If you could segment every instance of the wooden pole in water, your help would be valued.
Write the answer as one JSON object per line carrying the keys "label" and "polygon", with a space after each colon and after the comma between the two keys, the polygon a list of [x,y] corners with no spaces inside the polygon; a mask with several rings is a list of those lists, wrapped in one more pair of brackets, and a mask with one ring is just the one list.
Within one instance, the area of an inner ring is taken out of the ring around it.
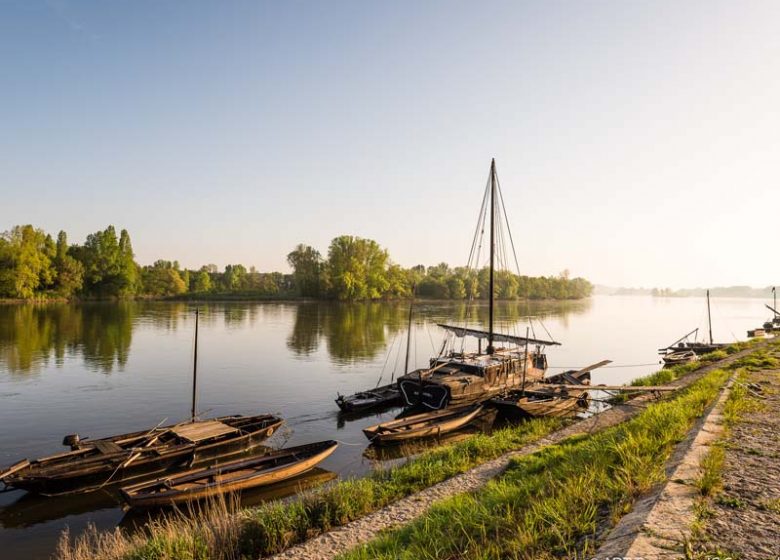
{"label": "wooden pole in water", "polygon": [[[414,300],[410,302],[408,321],[407,346],[406,348],[405,365],[404,374],[407,374],[409,371],[410,349],[412,320],[413,304]],[[414,294],[414,285],[412,290]]]}
{"label": "wooden pole in water", "polygon": [[491,198],[490,213],[490,258],[489,281],[489,319],[488,342],[486,353],[490,355],[495,351],[493,344],[494,328],[494,260],[495,246],[494,233],[495,227],[494,223],[495,213],[496,172],[495,167],[495,159],[493,158],[491,162],[490,179]]}
{"label": "wooden pole in water", "polygon": [[196,307],[195,314],[195,330],[194,353],[193,373],[192,396],[191,421],[195,423],[196,417],[197,382],[198,345],[198,333],[199,311]]}
{"label": "wooden pole in water", "polygon": [[527,325],[526,334],[525,349],[524,356],[523,371],[522,386],[522,390],[524,394],[526,382],[526,376],[528,360],[528,343],[529,331],[530,327]]}
{"label": "wooden pole in water", "polygon": [[711,322],[710,298],[710,292],[708,289],[706,293],[707,297],[707,301],[708,319],[709,331],[710,345],[714,344],[713,343],[712,329]]}

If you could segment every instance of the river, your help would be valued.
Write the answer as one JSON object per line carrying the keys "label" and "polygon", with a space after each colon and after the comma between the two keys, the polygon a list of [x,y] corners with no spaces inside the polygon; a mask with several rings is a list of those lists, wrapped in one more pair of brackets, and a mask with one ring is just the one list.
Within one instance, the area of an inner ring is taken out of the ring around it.
{"label": "river", "polygon": [[[170,423],[188,418],[190,409],[195,304],[189,303],[129,302],[115,303],[0,305],[0,466],[61,451],[62,436],[72,433],[98,437],[148,428],[164,421]],[[403,369],[407,327],[408,303],[214,303],[200,304],[198,410],[205,416],[270,412],[284,416],[287,426],[270,441],[274,445],[292,445],[337,438],[342,444],[307,481],[315,484],[336,476],[359,476],[371,468],[375,459],[366,457],[362,427],[394,417],[398,409],[353,419],[340,416],[334,400],[338,392],[349,393],[388,381]],[[614,363],[593,373],[593,383],[618,384],[658,369],[657,350],[696,327],[707,331],[706,303],[703,298],[658,298],[634,296],[599,296],[575,302],[500,302],[496,309],[498,330],[524,334],[529,321],[537,338],[552,337],[563,345],[548,349],[550,373],[609,359]],[[77,535],[91,522],[102,530],[139,521],[123,511],[112,497],[102,494],[71,498],[39,498],[14,491],[0,494],[0,544],[5,560],[49,558],[64,527]],[[411,367],[423,367],[438,350],[445,334],[435,324],[446,322],[481,328],[487,323],[487,306],[447,302],[419,302],[414,309],[410,354]],[[718,298],[712,300],[712,325],[715,341],[745,340],[746,329],[759,326],[769,317],[761,299]],[[250,503],[291,494],[297,484],[247,496]]]}

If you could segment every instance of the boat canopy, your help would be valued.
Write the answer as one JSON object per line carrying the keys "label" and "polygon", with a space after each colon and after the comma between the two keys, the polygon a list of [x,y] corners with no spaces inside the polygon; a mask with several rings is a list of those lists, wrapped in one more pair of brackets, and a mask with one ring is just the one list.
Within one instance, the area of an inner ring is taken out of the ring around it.
{"label": "boat canopy", "polygon": [[[510,335],[498,333],[493,333],[493,341],[507,342],[519,344],[524,344],[527,342],[530,344],[551,346],[556,345],[562,345],[558,342]],[[443,324],[436,324],[440,327],[453,333],[458,337],[471,336],[478,338],[489,338],[489,333],[485,331]]]}

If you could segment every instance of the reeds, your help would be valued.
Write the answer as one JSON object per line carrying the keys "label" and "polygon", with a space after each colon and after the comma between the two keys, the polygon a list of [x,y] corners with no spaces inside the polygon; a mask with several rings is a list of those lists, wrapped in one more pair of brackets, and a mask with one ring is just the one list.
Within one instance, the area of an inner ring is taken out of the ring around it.
{"label": "reeds", "polygon": [[150,523],[142,533],[131,535],[121,531],[99,532],[92,527],[79,537],[71,539],[67,532],[62,536],[55,558],[61,560],[236,560],[277,553],[292,545],[363,516],[390,503],[470,469],[479,464],[541,438],[562,426],[564,422],[558,419],[537,419],[486,434],[477,434],[466,440],[429,450],[399,466],[374,472],[366,478],[344,480],[322,488],[304,493],[297,499],[286,502],[271,502],[255,508],[240,511],[232,499],[212,501],[204,507],[188,512],[175,512]]}

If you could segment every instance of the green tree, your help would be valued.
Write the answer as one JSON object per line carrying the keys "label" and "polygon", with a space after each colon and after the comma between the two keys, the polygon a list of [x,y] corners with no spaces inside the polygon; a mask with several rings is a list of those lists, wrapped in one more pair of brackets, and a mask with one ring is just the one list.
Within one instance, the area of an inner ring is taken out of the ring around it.
{"label": "green tree", "polygon": [[235,265],[228,265],[225,267],[225,271],[223,275],[223,286],[226,291],[237,291],[246,288],[247,270],[242,264],[237,264]]}
{"label": "green tree", "polygon": [[84,268],[81,263],[69,254],[69,249],[67,239],[67,235],[65,231],[60,231],[58,235],[56,246],[56,255],[54,261],[54,265],[56,272],[55,290],[58,295],[62,297],[69,297],[81,290],[83,283]]}
{"label": "green tree", "polygon": [[151,266],[143,267],[142,274],[144,289],[145,293],[155,296],[168,296],[181,294],[187,292],[187,286],[181,276],[174,263],[162,260],[158,260]]}
{"label": "green tree", "polygon": [[205,267],[199,271],[195,277],[194,284],[192,291],[199,293],[207,292],[211,290],[212,286],[211,278],[208,272]]}
{"label": "green tree", "polygon": [[295,288],[299,295],[310,297],[315,297],[320,295],[320,276],[322,265],[322,259],[320,253],[308,245],[298,244],[294,250],[287,255],[287,262],[292,268]]}
{"label": "green tree", "polygon": [[389,287],[387,276],[388,254],[375,241],[351,236],[341,236],[332,240],[328,254],[328,265],[332,287],[332,294],[339,299],[346,300],[374,299],[382,297],[387,291]]}
{"label": "green tree", "polygon": [[3,241],[0,247],[0,292],[3,296],[27,299],[32,298],[53,286],[56,274],[53,263],[56,253],[56,247],[51,237],[40,229],[36,229],[31,225],[15,226],[15,227],[1,236]]}

